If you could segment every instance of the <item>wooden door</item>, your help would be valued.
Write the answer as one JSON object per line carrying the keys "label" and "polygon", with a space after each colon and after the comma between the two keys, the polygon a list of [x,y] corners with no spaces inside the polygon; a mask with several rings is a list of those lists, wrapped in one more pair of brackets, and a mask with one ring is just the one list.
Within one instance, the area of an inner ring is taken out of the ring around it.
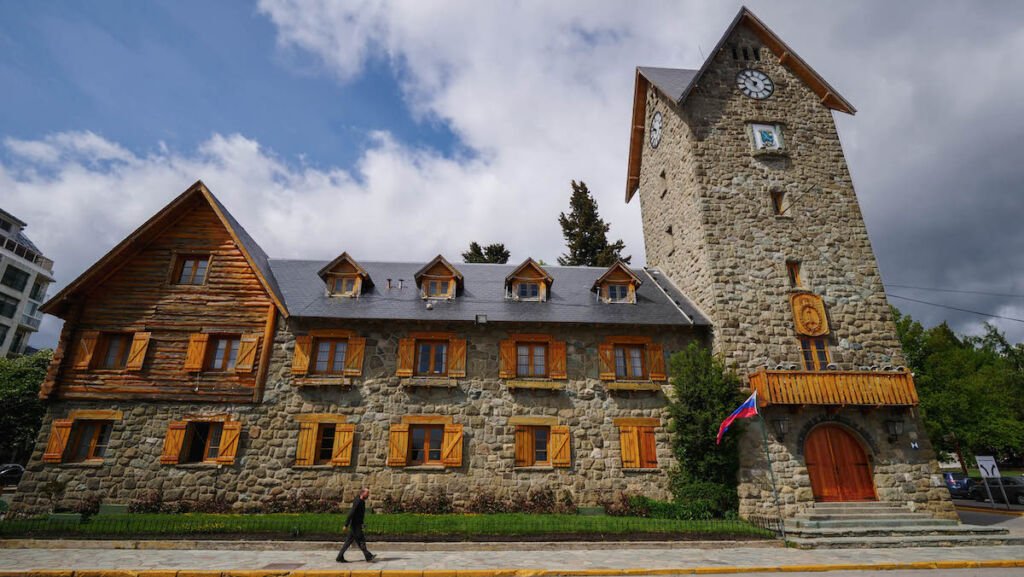
{"label": "wooden door", "polygon": [[804,450],[805,461],[816,501],[853,501],[876,500],[870,463],[863,448],[853,435],[841,427],[833,425],[824,425],[813,430],[806,440]]}

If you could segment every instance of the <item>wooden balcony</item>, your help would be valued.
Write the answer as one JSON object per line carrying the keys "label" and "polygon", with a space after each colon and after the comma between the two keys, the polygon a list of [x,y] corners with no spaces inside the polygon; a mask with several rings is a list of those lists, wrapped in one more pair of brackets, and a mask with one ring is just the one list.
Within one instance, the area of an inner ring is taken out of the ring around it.
{"label": "wooden balcony", "polygon": [[751,388],[758,392],[759,406],[780,405],[817,405],[874,407],[889,406],[915,406],[919,403],[911,372],[845,371],[797,371],[761,370],[749,376]]}

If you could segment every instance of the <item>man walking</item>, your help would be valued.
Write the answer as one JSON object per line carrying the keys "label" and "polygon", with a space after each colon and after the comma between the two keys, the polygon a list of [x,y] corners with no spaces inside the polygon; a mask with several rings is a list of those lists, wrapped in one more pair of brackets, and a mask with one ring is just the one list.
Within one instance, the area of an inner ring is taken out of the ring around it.
{"label": "man walking", "polygon": [[346,551],[354,541],[363,553],[367,562],[372,562],[377,556],[367,551],[363,527],[365,512],[365,501],[369,496],[370,492],[369,488],[363,488],[354,501],[345,523],[345,527],[349,532],[342,547],[335,560],[340,563],[345,563],[348,561],[343,557]]}

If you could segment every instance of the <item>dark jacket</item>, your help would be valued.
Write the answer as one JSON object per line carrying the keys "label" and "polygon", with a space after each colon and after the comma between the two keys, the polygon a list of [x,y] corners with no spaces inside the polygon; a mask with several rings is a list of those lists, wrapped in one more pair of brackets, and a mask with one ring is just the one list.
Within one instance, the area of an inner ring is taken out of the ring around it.
{"label": "dark jacket", "polygon": [[363,525],[365,513],[365,502],[361,497],[357,496],[348,515],[345,523],[345,527],[360,527]]}

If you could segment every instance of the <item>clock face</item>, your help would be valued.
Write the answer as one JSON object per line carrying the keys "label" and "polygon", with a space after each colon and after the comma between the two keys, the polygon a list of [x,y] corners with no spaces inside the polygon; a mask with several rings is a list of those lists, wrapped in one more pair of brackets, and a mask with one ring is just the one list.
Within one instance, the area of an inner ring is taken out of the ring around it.
{"label": "clock face", "polygon": [[663,122],[663,117],[660,111],[655,113],[651,121],[650,136],[650,143],[653,148],[657,148],[660,142],[662,136]]}
{"label": "clock face", "polygon": [[773,93],[774,85],[771,79],[761,71],[752,69],[745,69],[738,74],[736,80],[738,88],[748,97],[759,100],[768,98]]}

